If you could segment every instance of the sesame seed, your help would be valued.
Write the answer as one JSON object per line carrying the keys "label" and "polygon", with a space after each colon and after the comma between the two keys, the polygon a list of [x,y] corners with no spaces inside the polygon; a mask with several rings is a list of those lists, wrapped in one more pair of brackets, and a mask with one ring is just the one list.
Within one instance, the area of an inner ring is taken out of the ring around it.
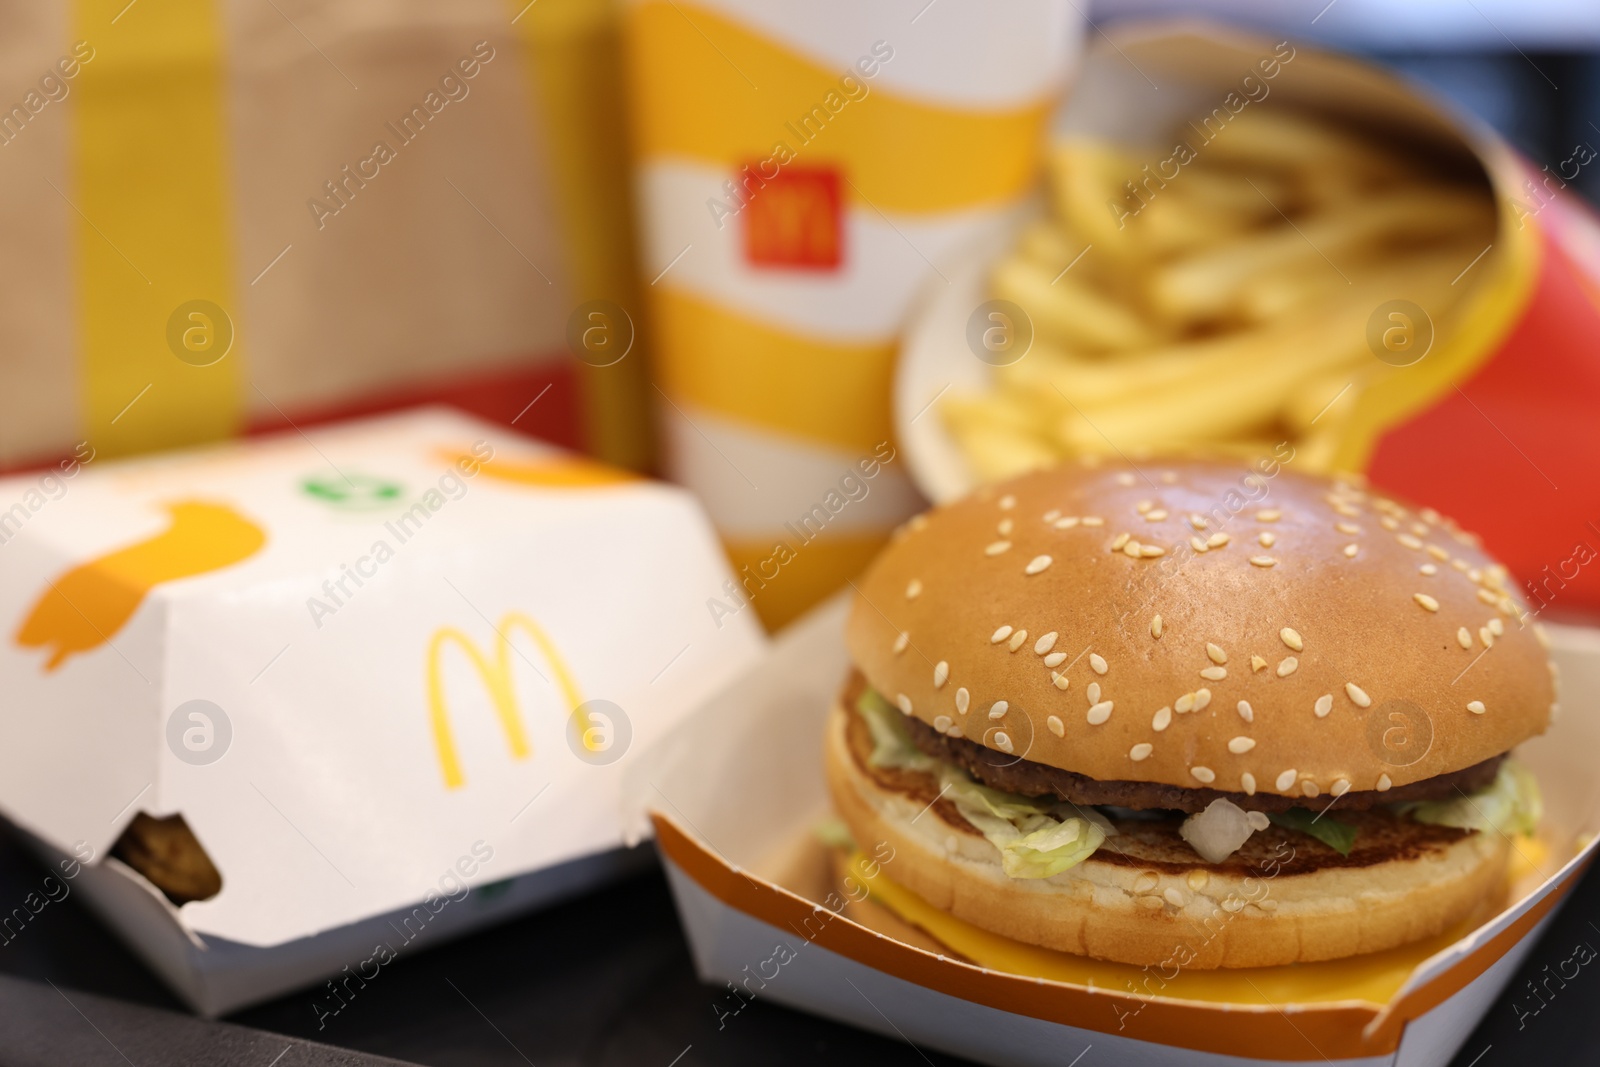
{"label": "sesame seed", "polygon": [[1047,727],[1056,737],[1064,737],[1065,729],[1063,721],[1057,715],[1050,715],[1047,719]]}
{"label": "sesame seed", "polygon": [[1201,669],[1200,674],[1202,678],[1212,681],[1219,681],[1227,678],[1227,671],[1225,667],[1217,666]]}
{"label": "sesame seed", "polygon": [[1164,731],[1170,724],[1172,717],[1172,708],[1164,706],[1155,713],[1152,719],[1152,728],[1157,732]]}
{"label": "sesame seed", "polygon": [[1263,555],[1252,556],[1249,561],[1252,565],[1263,568],[1269,568],[1275,566],[1277,562],[1275,558]]}
{"label": "sesame seed", "polygon": [[1429,527],[1425,524],[1420,522],[1413,522],[1411,525],[1411,532],[1419,537],[1427,535],[1430,531]]}
{"label": "sesame seed", "polygon": [[1103,517],[1095,516],[1086,516],[1081,518],[1081,522],[1085,526],[1099,527],[1104,525],[1104,521]]}
{"label": "sesame seed", "polygon": [[1125,545],[1129,542],[1131,535],[1125,532],[1119,534],[1113,541],[1110,547],[1112,552],[1121,551]]}
{"label": "sesame seed", "polygon": [[1247,700],[1239,700],[1236,706],[1236,709],[1241,718],[1246,722],[1253,722],[1253,708]]}
{"label": "sesame seed", "polygon": [[1247,752],[1254,748],[1256,743],[1253,739],[1243,735],[1232,738],[1228,743],[1228,748],[1231,753],[1236,754],[1242,754]]}
{"label": "sesame seed", "polygon": [[1016,501],[1015,495],[1008,495],[1002,497],[998,503],[1001,510],[1008,510],[1014,508]]}
{"label": "sesame seed", "polygon": [[1495,636],[1503,636],[1504,632],[1504,625],[1500,618],[1491,618],[1487,624],[1488,628]]}
{"label": "sesame seed", "polygon": [[1263,531],[1258,536],[1258,542],[1263,547],[1272,547],[1276,540],[1276,536],[1269,531]]}
{"label": "sesame seed", "polygon": [[1219,646],[1214,643],[1208,642],[1206,645],[1206,652],[1211,661],[1216,664],[1225,664],[1227,661],[1227,656],[1224,650]]}
{"label": "sesame seed", "polygon": [[1045,554],[1041,554],[1033,558],[1025,568],[1025,574],[1030,575],[1038,574],[1050,566],[1053,561],[1051,556]]}
{"label": "sesame seed", "polygon": [[1313,798],[1320,795],[1320,788],[1316,782],[1308,778],[1301,782],[1302,793],[1307,797]]}
{"label": "sesame seed", "polygon": [[1480,640],[1486,649],[1493,646],[1494,640],[1494,636],[1487,626],[1479,628],[1478,635]]}
{"label": "sesame seed", "polygon": [[1445,560],[1449,558],[1449,552],[1442,547],[1436,544],[1429,543],[1424,547],[1430,556],[1438,560]]}
{"label": "sesame seed", "polygon": [[1153,751],[1153,746],[1149,743],[1137,743],[1129,750],[1129,757],[1134,761],[1141,761],[1147,758]]}
{"label": "sesame seed", "polygon": [[935,717],[933,724],[936,730],[942,734],[948,732],[953,725],[953,719],[947,715],[940,715]]}
{"label": "sesame seed", "polygon": [[1013,652],[1017,651],[1026,641],[1028,634],[1025,629],[1015,631],[1012,635],[1008,643],[1009,649]]}
{"label": "sesame seed", "polygon": [[1007,733],[1003,731],[997,731],[994,736],[994,741],[995,747],[1004,752],[1009,753],[1013,752],[1013,744]]}
{"label": "sesame seed", "polygon": [[1014,528],[1014,524],[1012,518],[1005,518],[997,525],[997,532],[1002,536],[1009,536]]}
{"label": "sesame seed", "polygon": [[1426,576],[1433,576],[1438,573],[1438,569],[1436,565],[1431,563],[1423,564],[1419,567],[1419,573]]}
{"label": "sesame seed", "polygon": [[1481,588],[1477,590],[1477,597],[1483,602],[1492,606],[1497,603],[1498,598],[1491,590]]}
{"label": "sesame seed", "polygon": [[1458,642],[1462,648],[1470,650],[1472,643],[1470,633],[1465,626],[1458,628],[1457,635]]}
{"label": "sesame seed", "polygon": [[933,676],[934,687],[938,689],[943,687],[948,679],[949,671],[949,667],[947,661],[941,661],[935,665]]}
{"label": "sesame seed", "polygon": [[1142,547],[1138,541],[1129,539],[1122,547],[1122,553],[1132,558],[1140,558]]}
{"label": "sesame seed", "polygon": [[1202,710],[1209,705],[1212,695],[1209,689],[1205,688],[1201,688],[1195,692],[1195,701],[1192,709],[1197,712]]}
{"label": "sesame seed", "polygon": [[1451,562],[1451,566],[1455,569],[1464,573],[1469,569],[1469,564],[1465,560],[1458,558],[1452,558]]}
{"label": "sesame seed", "polygon": [[917,597],[922,590],[922,584],[920,580],[916,579],[912,579],[907,585],[905,595],[907,599],[913,599]]}
{"label": "sesame seed", "polygon": [[1469,579],[1475,583],[1481,582],[1483,579],[1483,572],[1475,568],[1471,568],[1466,572]]}
{"label": "sesame seed", "polygon": [[1349,699],[1359,707],[1364,708],[1370,707],[1372,703],[1370,696],[1360,687],[1352,682],[1347,682],[1344,687]]}
{"label": "sesame seed", "polygon": [[1118,484],[1125,486],[1130,486],[1134,485],[1136,480],[1134,474],[1127,472],[1121,472],[1115,477]]}
{"label": "sesame seed", "polygon": [[1276,509],[1267,509],[1257,512],[1256,519],[1261,522],[1276,522],[1281,516],[1281,512]]}
{"label": "sesame seed", "polygon": [[[1185,899],[1181,891],[1174,887],[1169,887],[1164,890],[1162,895],[1166,902],[1176,907],[1182,907],[1185,903]],[[1196,768],[1197,771],[1204,768]]]}
{"label": "sesame seed", "polygon": [[1086,694],[1088,701],[1091,705],[1100,702],[1101,687],[1098,682],[1090,682],[1086,688]]}
{"label": "sesame seed", "polygon": [[1399,522],[1390,516],[1385,515],[1379,518],[1380,525],[1390,531],[1398,530],[1400,525]]}
{"label": "sesame seed", "polygon": [[1139,896],[1137,900],[1138,905],[1149,911],[1162,909],[1164,905],[1160,897],[1154,896]]}
{"label": "sesame seed", "polygon": [[1422,542],[1416,537],[1409,534],[1401,534],[1397,536],[1397,541],[1405,547],[1418,550],[1422,549]]}
{"label": "sesame seed", "polygon": [[1243,789],[1247,795],[1254,795],[1257,787],[1255,777],[1249,772],[1243,772],[1240,777],[1240,782]]}
{"label": "sesame seed", "polygon": [[1316,716],[1320,718],[1325,717],[1331,712],[1333,704],[1333,698],[1330,693],[1318,697],[1314,704],[1314,712]]}
{"label": "sesame seed", "polygon": [[1043,521],[1047,523],[1052,523],[1057,519],[1061,517],[1061,509],[1051,509],[1042,516]]}
{"label": "sesame seed", "polygon": [[896,654],[902,653],[909,644],[909,632],[902,631],[897,636],[892,647],[892,651]]}
{"label": "sesame seed", "polygon": [[1145,520],[1155,522],[1163,521],[1168,518],[1168,512],[1163,509],[1155,509],[1145,513]]}
{"label": "sesame seed", "polygon": [[1485,714],[1486,708],[1482,701],[1473,700],[1466,705],[1467,709],[1472,713],[1478,715]]}
{"label": "sesame seed", "polygon": [[1190,768],[1190,772],[1193,777],[1200,782],[1209,784],[1215,781],[1215,774],[1210,768],[1203,766],[1195,766]]}
{"label": "sesame seed", "polygon": [[1252,672],[1258,672],[1266,668],[1268,663],[1265,658],[1258,655],[1251,655],[1251,664]]}
{"label": "sesame seed", "polygon": [[1008,702],[1004,700],[998,700],[991,705],[988,714],[988,718],[992,720],[997,720],[1005,716],[1008,710]]}
{"label": "sesame seed", "polygon": [[1298,658],[1292,657],[1285,657],[1278,665],[1276,669],[1276,673],[1278,677],[1285,677],[1293,673],[1298,667]]}
{"label": "sesame seed", "polygon": [[1064,652],[1052,652],[1043,659],[1044,665],[1051,668],[1058,666],[1067,659],[1067,654]]}
{"label": "sesame seed", "polygon": [[1231,536],[1225,532],[1219,532],[1211,534],[1207,539],[1207,543],[1210,548],[1216,548],[1224,546],[1230,542]]}
{"label": "sesame seed", "polygon": [[970,695],[968,691],[965,687],[959,687],[955,694],[955,704],[958,712],[964,715],[968,711],[970,704]]}
{"label": "sesame seed", "polygon": [[1419,514],[1426,523],[1433,524],[1441,522],[1441,515],[1434,509],[1430,507],[1425,507],[1419,510]]}
{"label": "sesame seed", "polygon": [[1278,776],[1275,782],[1276,789],[1280,792],[1287,792],[1293,785],[1297,777],[1297,771],[1294,769],[1287,769]]}
{"label": "sesame seed", "polygon": [[1175,702],[1173,706],[1175,711],[1179,714],[1184,714],[1193,710],[1195,698],[1195,694],[1191,692],[1180,696]]}
{"label": "sesame seed", "polygon": [[1192,549],[1197,553],[1203,553],[1209,550],[1208,544],[1198,536],[1196,535],[1189,538],[1189,543]]}
{"label": "sesame seed", "polygon": [[1188,520],[1194,530],[1203,530],[1208,528],[1208,522],[1206,518],[1198,514],[1191,514]]}
{"label": "sesame seed", "polygon": [[1341,778],[1337,778],[1332,784],[1330,788],[1330,794],[1336,798],[1341,796],[1351,788],[1351,784],[1347,779]]}
{"label": "sesame seed", "polygon": [[1358,535],[1361,531],[1359,526],[1352,523],[1340,521],[1335,523],[1335,529],[1339,532],[1349,535]]}
{"label": "sesame seed", "polygon": [[1164,547],[1160,546],[1145,544],[1141,546],[1141,555],[1145,558],[1153,558],[1163,556],[1166,551]]}
{"label": "sesame seed", "polygon": [[1080,521],[1078,517],[1061,517],[1053,522],[1054,528],[1064,530],[1076,527]]}
{"label": "sesame seed", "polygon": [[1421,592],[1413,594],[1413,599],[1426,610],[1430,612],[1437,612],[1439,608],[1439,603],[1436,598]]}
{"label": "sesame seed", "polygon": [[1268,898],[1253,902],[1258,909],[1264,912],[1273,912],[1279,909],[1279,905],[1278,901]]}
{"label": "sesame seed", "polygon": [[1051,651],[1055,644],[1058,636],[1056,632],[1052,631],[1040,637],[1034,644],[1034,650],[1036,654],[1043,655]]}
{"label": "sesame seed", "polygon": [[1342,551],[1347,558],[1353,558],[1357,555],[1359,550],[1358,545],[1352,543],[1345,546]]}
{"label": "sesame seed", "polygon": [[1104,675],[1108,672],[1108,665],[1105,659],[1097,653],[1091,653],[1089,657],[1090,666],[1097,674]]}
{"label": "sesame seed", "polygon": [[1142,515],[1146,514],[1154,508],[1155,504],[1152,500],[1145,499],[1138,502],[1135,506],[1135,511]]}
{"label": "sesame seed", "polygon": [[1150,632],[1153,638],[1160,639],[1162,632],[1162,617],[1157,613],[1153,618],[1150,627]]}
{"label": "sesame seed", "polygon": [[1086,718],[1090,725],[1100,725],[1108,720],[1113,709],[1113,701],[1102,701],[1095,704],[1088,709]]}
{"label": "sesame seed", "polygon": [[990,639],[992,644],[997,644],[1005,640],[1013,632],[1013,628],[1009,625],[1002,625],[993,632]]}
{"label": "sesame seed", "polygon": [[1376,790],[1380,792],[1388,791],[1392,786],[1392,781],[1390,777],[1387,773],[1382,773],[1376,781]]}
{"label": "sesame seed", "polygon": [[1284,644],[1292,650],[1298,652],[1303,651],[1303,640],[1300,634],[1295,629],[1288,627],[1280,629],[1279,635]]}
{"label": "sesame seed", "polygon": [[1058,672],[1052,672],[1052,683],[1060,690],[1065,690],[1069,687],[1070,681],[1066,674]]}
{"label": "sesame seed", "polygon": [[1009,550],[1011,546],[1011,542],[1007,540],[998,540],[986,546],[984,550],[985,555],[992,557],[1003,553]]}
{"label": "sesame seed", "polygon": [[909,715],[913,713],[913,706],[909,697],[905,693],[897,694],[897,703],[900,709],[904,714]]}

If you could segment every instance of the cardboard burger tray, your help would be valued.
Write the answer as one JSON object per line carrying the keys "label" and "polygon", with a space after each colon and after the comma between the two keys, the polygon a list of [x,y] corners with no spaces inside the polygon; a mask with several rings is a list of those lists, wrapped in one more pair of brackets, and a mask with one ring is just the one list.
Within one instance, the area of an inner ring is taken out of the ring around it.
{"label": "cardboard burger tray", "polygon": [[841,895],[806,896],[785,844],[805,837],[829,809],[819,755],[824,719],[849,663],[841,635],[848,599],[842,594],[784,633],[766,659],[675,731],[650,760],[648,787],[635,781],[632,792],[649,811],[698,970],[706,980],[727,984],[730,1009],[750,993],[991,1064],[1055,1064],[1064,1049],[1096,1048],[1120,1061],[1153,1064],[1287,1064],[1318,1062],[1405,1067],[1446,1062],[1507,983],[1593,856],[1600,817],[1589,756],[1600,747],[1600,716],[1593,711],[1600,688],[1600,630],[1551,626],[1552,654],[1562,672],[1564,711],[1547,733],[1517,749],[1541,782],[1546,804],[1538,862],[1514,884],[1511,902],[1499,914],[1412,968],[1397,991],[1379,1003],[1321,998],[1315,1003],[1278,1002],[1264,991],[1219,1003],[1123,990],[1117,983],[1086,984],[1004,972],[948,958],[929,942],[905,943],[851,919]]}

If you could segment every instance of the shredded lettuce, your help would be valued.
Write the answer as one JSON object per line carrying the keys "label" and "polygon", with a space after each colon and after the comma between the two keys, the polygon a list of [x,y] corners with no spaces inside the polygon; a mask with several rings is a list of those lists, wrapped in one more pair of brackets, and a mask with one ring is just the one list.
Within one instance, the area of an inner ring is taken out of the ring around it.
{"label": "shredded lettuce", "polygon": [[1536,780],[1528,770],[1514,760],[1508,759],[1501,764],[1494,781],[1487,787],[1471,795],[1459,795],[1448,800],[1411,802],[1397,807],[1418,822],[1467,829],[1527,834],[1534,834],[1543,811],[1542,799]]}
{"label": "shredded lettuce", "polygon": [[1330,817],[1316,815],[1304,808],[1292,808],[1282,812],[1271,813],[1267,816],[1272,823],[1302,832],[1320,841],[1344,856],[1348,856],[1353,848],[1358,832],[1355,826],[1337,821]]}
{"label": "shredded lettuce", "polygon": [[1048,798],[1033,798],[992,789],[975,781],[965,771],[929,756],[917,749],[904,725],[902,713],[871,689],[864,693],[857,706],[873,737],[874,749],[869,758],[870,765],[925,772],[939,779],[943,796],[1000,851],[1003,870],[1012,878],[1046,878],[1071,868],[1090,856],[1116,830],[1100,813]]}

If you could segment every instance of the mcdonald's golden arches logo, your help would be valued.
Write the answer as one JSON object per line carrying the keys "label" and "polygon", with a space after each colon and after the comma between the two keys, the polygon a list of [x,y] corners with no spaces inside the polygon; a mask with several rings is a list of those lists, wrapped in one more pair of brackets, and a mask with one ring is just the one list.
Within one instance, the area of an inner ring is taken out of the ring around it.
{"label": "mcdonald's golden arches logo", "polygon": [[435,631],[428,642],[426,665],[426,686],[430,720],[438,759],[446,789],[458,789],[466,782],[450,725],[449,708],[440,664],[446,646],[454,644],[466,654],[490,697],[513,760],[524,760],[533,753],[525,730],[513,680],[511,633],[519,629],[530,637],[554,675],[554,681],[570,714],[579,715],[583,700],[564,658],[540,625],[525,613],[513,611],[506,613],[494,628],[494,658],[486,657],[472,637],[456,627],[444,626]]}

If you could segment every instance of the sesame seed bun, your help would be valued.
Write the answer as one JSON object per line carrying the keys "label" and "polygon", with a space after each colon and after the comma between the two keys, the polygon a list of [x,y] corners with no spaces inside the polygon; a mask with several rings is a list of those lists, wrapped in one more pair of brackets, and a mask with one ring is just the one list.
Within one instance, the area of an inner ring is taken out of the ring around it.
{"label": "sesame seed bun", "polygon": [[1542,637],[1501,568],[1448,520],[1365,489],[1359,481],[1304,475],[1275,460],[1254,466],[1198,459],[1137,466],[1067,464],[986,489],[910,522],[861,579],[846,633],[853,659],[874,689],[934,729],[1025,759],[1094,778],[1298,797],[1390,788],[1478,765],[1546,729],[1556,696]]}
{"label": "sesame seed bun", "polygon": [[1341,958],[1410,943],[1486,916],[1504,900],[1509,842],[1504,835],[1422,825],[1384,811],[1339,814],[1359,827],[1356,848],[1346,858],[1303,834],[1274,827],[1258,832],[1223,864],[1206,863],[1179,837],[1175,821],[1112,820],[1120,831],[1080,864],[1046,879],[1012,879],[1001,868],[998,851],[940,797],[938,781],[928,773],[869,771],[866,756],[872,746],[859,717],[837,704],[828,721],[824,758],[832,801],[857,842],[873,852],[881,842],[894,850],[882,873],[934,906],[974,925],[1025,943],[1126,964],[1204,969],[1270,966]]}

